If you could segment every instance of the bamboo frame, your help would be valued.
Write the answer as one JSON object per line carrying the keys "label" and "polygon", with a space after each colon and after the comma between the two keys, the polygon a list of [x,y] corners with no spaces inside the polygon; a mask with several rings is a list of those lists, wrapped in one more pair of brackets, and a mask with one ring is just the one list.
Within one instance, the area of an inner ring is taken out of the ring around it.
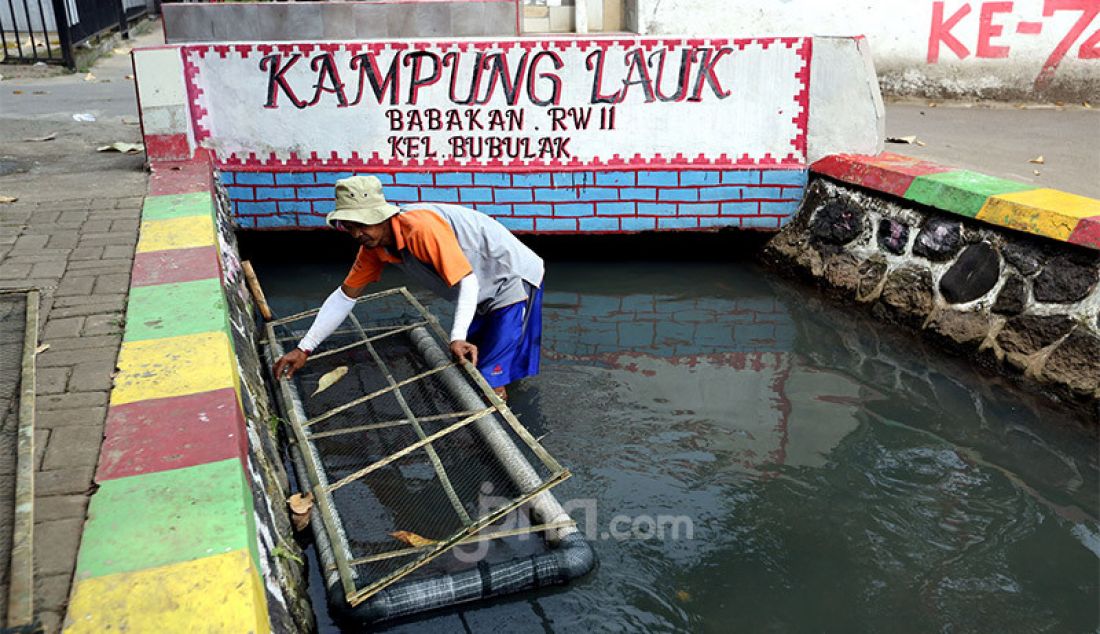
{"label": "bamboo frame", "polygon": [[36,377],[36,353],[38,345],[39,295],[38,290],[29,290],[25,298],[25,319],[20,386],[15,489],[14,496],[14,511],[7,603],[7,626],[13,628],[30,624],[34,618],[34,568],[33,564],[34,526],[34,444]]}
{"label": "bamboo frame", "polygon": [[421,558],[405,565],[379,580],[370,584],[352,595],[346,597],[351,606],[357,606],[371,596],[400,578],[423,566],[457,545],[461,540],[474,534],[493,524],[531,499],[555,486],[572,475],[567,470],[554,475],[537,488],[514,499],[507,505],[467,526],[451,538],[440,542]]}
{"label": "bamboo frame", "polygon": [[[403,287],[359,298],[365,302],[398,294],[423,317],[423,321],[410,325],[388,327],[381,334],[370,336],[355,316],[351,315],[356,331],[365,340],[331,351],[325,351],[327,355],[365,345],[390,385],[349,402],[306,421],[291,381],[279,380],[283,396],[295,405],[290,425],[310,473],[310,487],[314,492],[324,529],[333,543],[334,564],[349,605],[358,605],[380,590],[458,545],[501,538],[514,535],[557,530],[575,525],[571,520],[481,535],[477,534],[549,489],[570,477],[571,473],[554,460],[520,424],[472,365],[464,360],[460,363],[450,362],[400,381],[396,380],[372,343],[384,337],[427,325],[436,341],[446,341],[447,337],[436,318]],[[499,414],[551,472],[537,487],[522,493],[507,504],[482,517],[469,518],[456,495],[437,455],[432,463],[456,510],[463,519],[463,528],[447,538],[432,545],[403,549],[361,558],[353,558],[332,498],[335,491],[423,448],[433,457],[432,443],[493,413]],[[333,483],[324,483],[325,475],[312,440],[355,432],[382,429],[409,424],[416,429],[419,440]],[[460,364],[486,404],[485,408],[421,417],[415,417],[400,388],[448,369]],[[313,432],[311,427],[344,411],[390,392],[394,393],[407,418],[368,424],[336,430]],[[361,588],[356,587],[358,581],[365,581],[354,566],[418,554],[416,559]],[[267,323],[267,337],[273,351],[281,352],[280,341],[294,338],[276,338],[274,327],[316,314],[316,309]],[[430,435],[425,434],[420,422],[462,417],[458,421]],[[371,328],[372,333],[383,329]]]}
{"label": "bamboo frame", "polygon": [[[316,360],[365,345],[369,345],[372,342],[378,340],[403,332],[409,331],[417,327],[427,325],[428,321],[423,321],[387,330],[380,334],[372,336],[367,336],[365,331],[361,326],[357,327],[359,332],[365,339],[316,354],[310,355],[311,359]],[[357,325],[359,322],[353,313],[348,315]]]}
{"label": "bamboo frame", "polygon": [[[320,309],[314,308],[269,322],[274,326],[284,325],[290,322],[316,315]],[[364,302],[392,295],[399,294],[404,290],[404,287],[400,287],[362,296],[356,302]]]}
{"label": "bamboo frame", "polygon": [[[563,466],[550,455],[518,420],[507,406],[496,394],[493,389],[484,378],[468,360],[462,358],[461,365],[468,375],[496,407],[511,428],[551,471],[556,472],[564,470]],[[430,314],[427,310],[404,286],[400,288],[407,300],[422,313]],[[441,340],[447,340],[447,335],[439,324],[438,320],[428,319],[436,335]]]}
{"label": "bamboo frame", "polygon": [[[505,538],[567,528],[575,526],[576,521],[570,520],[545,524],[533,525],[528,527],[474,534],[459,541],[455,546],[459,546]],[[431,545],[403,549],[351,560],[349,565],[356,566],[413,554],[428,550]]]}
{"label": "bamboo frame", "polygon": [[[303,416],[296,407],[290,406],[287,411],[294,437],[311,478],[315,481],[309,483],[309,487],[313,492],[317,504],[316,508],[331,542],[338,575],[346,593],[353,593],[356,587],[354,570],[348,564],[351,558],[350,549],[343,535],[340,531],[337,517],[330,503],[329,493],[321,483],[318,474],[324,473],[314,459],[307,433],[302,420]],[[276,379],[285,400],[289,403],[294,403],[294,388],[288,378]],[[283,352],[281,345],[274,341],[274,322],[267,322],[266,329],[270,345],[275,357],[281,356]]]}
{"label": "bamboo frame", "polygon": [[[370,354],[386,378],[387,382],[394,388],[394,392],[399,404],[419,438],[424,441],[426,435],[417,418],[409,406],[400,389],[396,387],[396,382],[391,372],[365,333],[358,319],[354,314],[348,315],[355,326],[363,335],[363,340]],[[428,443],[425,447],[426,452],[445,492],[463,525],[471,524],[471,519],[461,502],[442,463],[432,445]]]}
{"label": "bamboo frame", "polygon": [[333,409],[323,414],[308,420],[303,423],[303,427],[309,427],[317,423],[328,419],[337,414],[387,393],[391,392],[403,386],[435,374],[455,365],[456,364],[452,363],[447,365],[438,367],[403,380],[387,388],[383,388]]}
{"label": "bamboo frame", "polygon": [[[410,424],[408,419],[393,420],[339,429],[321,432],[308,433],[308,439],[314,440],[352,433],[390,428]],[[453,412],[417,418],[421,422],[428,422],[453,418],[460,418],[474,413],[478,410],[466,410],[458,412]]]}
{"label": "bamboo frame", "polygon": [[485,416],[493,411],[493,407],[488,407],[464,419],[409,445],[402,449],[355,472],[328,486],[327,491],[332,492],[354,481],[390,464],[435,440],[439,439]]}

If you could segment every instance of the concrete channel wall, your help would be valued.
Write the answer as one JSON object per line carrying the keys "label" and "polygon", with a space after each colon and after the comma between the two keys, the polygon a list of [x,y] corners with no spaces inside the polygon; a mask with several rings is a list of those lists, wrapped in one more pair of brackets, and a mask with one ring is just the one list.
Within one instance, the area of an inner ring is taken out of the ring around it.
{"label": "concrete channel wall", "polygon": [[396,203],[455,202],[479,208],[519,233],[625,233],[650,230],[711,230],[723,227],[777,230],[793,215],[805,184],[807,163],[835,152],[878,152],[883,142],[883,108],[865,42],[859,38],[653,38],[619,37],[512,40],[410,40],[184,45],[134,51],[147,149],[153,159],[185,158],[196,146],[210,149],[227,186],[236,219],[247,229],[321,228],[332,205],[332,183],[350,174],[375,174],[386,184],[385,194]]}
{"label": "concrete channel wall", "polygon": [[769,259],[834,291],[846,300],[866,305],[876,317],[918,330],[923,335],[1060,400],[1087,410],[1092,418],[1100,419],[1100,201],[890,154],[874,156],[832,156],[813,165],[813,178],[798,216],[768,246]]}
{"label": "concrete channel wall", "polygon": [[259,632],[305,630],[312,625],[312,612],[303,593],[301,554],[292,538],[283,495],[288,486],[273,436],[273,421],[256,351],[253,311],[243,280],[231,222],[215,190],[210,159],[200,152],[193,161],[155,166],[142,215],[117,375],[111,395],[96,481],[99,487],[89,506],[65,628],[73,632],[135,631],[148,632],[189,631]]}

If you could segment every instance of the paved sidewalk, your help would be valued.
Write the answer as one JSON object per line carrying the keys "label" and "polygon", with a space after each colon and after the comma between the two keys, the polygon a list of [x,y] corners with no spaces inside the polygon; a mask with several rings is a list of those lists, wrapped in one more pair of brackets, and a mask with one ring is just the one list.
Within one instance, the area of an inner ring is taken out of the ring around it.
{"label": "paved sidewalk", "polygon": [[[84,81],[83,75],[0,81],[0,196],[19,197],[14,204],[0,204],[0,288],[38,287],[42,292],[40,340],[50,346],[37,359],[35,555],[35,610],[47,632],[58,631],[64,615],[102,438],[106,409],[120,343],[134,251],[147,176],[143,167],[144,155],[99,154],[94,148],[117,141],[140,142],[132,80],[128,54],[103,59],[92,69],[97,81]],[[72,120],[73,113],[92,113],[98,121],[84,124]],[[56,133],[56,140],[41,142],[25,140]],[[141,38],[143,44],[155,44],[160,32]]]}

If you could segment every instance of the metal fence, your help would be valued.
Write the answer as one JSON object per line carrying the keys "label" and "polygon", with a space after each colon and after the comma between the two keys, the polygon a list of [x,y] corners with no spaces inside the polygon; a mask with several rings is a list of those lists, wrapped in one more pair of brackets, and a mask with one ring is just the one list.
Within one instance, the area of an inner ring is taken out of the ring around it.
{"label": "metal fence", "polygon": [[96,37],[116,29],[125,37],[129,37],[129,23],[149,13],[149,2],[145,0],[3,0],[4,4],[0,6],[0,39],[3,63],[32,63],[41,62],[63,64],[71,68],[75,67],[74,48]]}

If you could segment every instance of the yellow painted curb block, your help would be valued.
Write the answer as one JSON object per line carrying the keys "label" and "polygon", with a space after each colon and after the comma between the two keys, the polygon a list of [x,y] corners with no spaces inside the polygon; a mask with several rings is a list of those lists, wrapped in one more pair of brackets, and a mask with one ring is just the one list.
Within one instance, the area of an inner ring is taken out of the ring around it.
{"label": "yellow painted curb block", "polygon": [[1038,189],[1028,191],[991,196],[976,216],[976,219],[1010,228],[1065,241],[1069,238],[1081,219],[1100,215],[1100,200],[1085,197],[1050,189]]}
{"label": "yellow painted curb block", "polygon": [[270,630],[264,587],[247,548],[168,566],[81,580],[76,584],[68,610],[64,631],[72,633],[133,632],[138,633],[203,632],[267,634]]}
{"label": "yellow painted curb block", "polygon": [[200,393],[230,387],[234,388],[240,401],[240,388],[236,369],[237,365],[231,342],[224,332],[212,332],[159,339],[123,342],[118,359],[119,370],[111,396],[111,405]]}
{"label": "yellow painted curb block", "polygon": [[217,236],[213,218],[204,215],[142,222],[140,228],[140,234],[136,249],[138,253],[217,245]]}

